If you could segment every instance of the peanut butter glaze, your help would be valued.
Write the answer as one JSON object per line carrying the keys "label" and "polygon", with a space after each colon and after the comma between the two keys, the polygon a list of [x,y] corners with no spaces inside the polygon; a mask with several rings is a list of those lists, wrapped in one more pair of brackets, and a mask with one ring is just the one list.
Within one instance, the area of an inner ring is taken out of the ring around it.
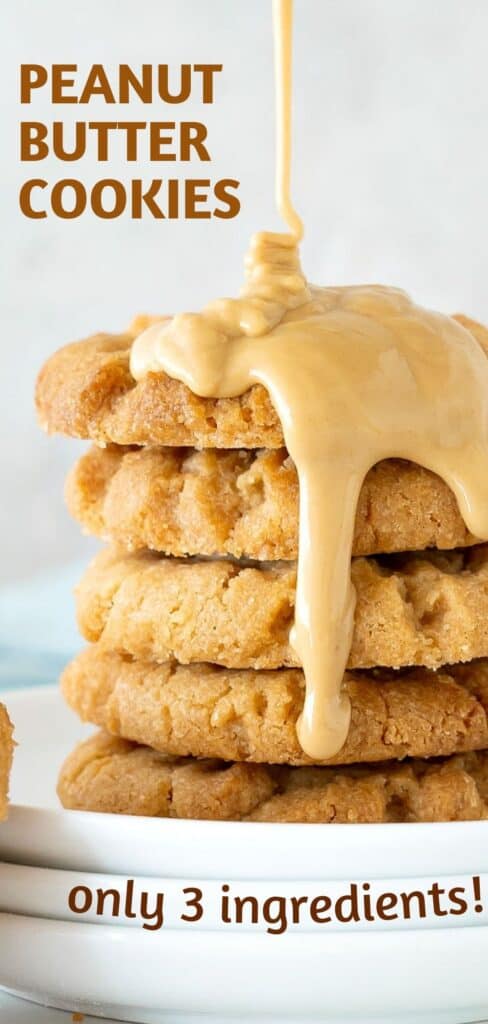
{"label": "peanut butter glaze", "polygon": [[[306,681],[306,697],[297,735],[304,750],[311,757],[322,760],[337,754],[346,740],[350,721],[350,705],[341,688],[352,637],[355,596],[349,575],[356,508],[363,480],[374,463],[397,456],[420,464],[441,476],[454,492],[467,527],[477,537],[488,540],[488,360],[475,338],[454,319],[417,307],[402,290],[378,285],[326,289],[308,285],[300,267],[297,245],[302,225],[288,198],[290,149],[285,143],[278,164],[277,198],[293,234],[259,234],[253,237],[245,265],[245,284],[240,298],[213,301],[197,314],[181,314],[150,327],[135,340],[131,355],[131,371],[136,380],[151,372],[164,372],[180,380],[199,396],[219,398],[240,396],[254,384],[265,386],[281,420],[286,445],[295,463],[300,483],[299,549],[295,621],[290,640],[302,664]],[[278,51],[287,58],[278,63],[278,107],[288,95],[285,120],[289,127],[290,24],[291,4],[277,2]]]}

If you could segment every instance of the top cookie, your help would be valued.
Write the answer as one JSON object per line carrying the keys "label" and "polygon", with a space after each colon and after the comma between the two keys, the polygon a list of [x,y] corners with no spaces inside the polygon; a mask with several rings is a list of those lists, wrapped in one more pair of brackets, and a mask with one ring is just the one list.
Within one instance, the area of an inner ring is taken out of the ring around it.
{"label": "top cookie", "polygon": [[102,444],[110,442],[122,445],[166,445],[232,448],[280,447],[284,444],[278,417],[264,388],[256,385],[241,397],[229,399],[207,399],[196,396],[184,385],[163,373],[149,374],[138,383],[131,375],[129,366],[130,352],[134,334],[128,333],[117,335],[100,334],[86,340],[65,346],[49,359],[39,374],[36,391],[36,404],[41,426],[49,432],[90,439]]}
{"label": "top cookie", "polygon": [[[86,340],[66,346],[49,359],[39,374],[36,393],[36,404],[41,425],[49,432],[90,439],[102,444],[113,443],[124,445],[170,445],[227,448],[280,448],[284,442],[280,423],[266,390],[257,384],[239,398],[211,399],[197,397],[184,385],[162,373],[150,374],[137,383],[132,376],[129,367],[130,349],[134,337],[156,318],[139,317],[126,333],[118,335],[100,334]],[[488,330],[465,317],[457,316],[458,320],[478,339],[488,353]]]}

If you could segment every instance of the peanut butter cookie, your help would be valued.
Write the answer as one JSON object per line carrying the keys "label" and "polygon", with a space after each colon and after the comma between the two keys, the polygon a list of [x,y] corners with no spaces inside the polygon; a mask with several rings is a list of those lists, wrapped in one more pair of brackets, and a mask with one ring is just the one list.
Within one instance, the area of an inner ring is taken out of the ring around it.
{"label": "peanut butter cookie", "polygon": [[[246,557],[258,560],[295,560],[298,552],[298,481],[295,467],[285,449],[252,451],[246,450],[160,448],[154,447],[134,449],[111,446],[105,449],[93,447],[77,463],[67,479],[66,496],[69,510],[87,532],[134,550],[146,548],[177,556],[193,555]],[[406,461],[390,460],[379,463],[368,473],[359,499],[353,548],[354,556],[431,548],[450,549],[475,543],[465,526],[452,491],[434,473]]]}
{"label": "peanut butter cookie", "polygon": [[9,779],[13,756],[14,743],[13,738],[13,728],[6,709],[4,705],[0,704],[0,821],[4,820],[7,816],[8,806],[8,795]]}
{"label": "peanut butter cookie", "polygon": [[470,754],[433,762],[413,761],[398,765],[362,768],[308,768],[282,769],[207,761],[195,761],[170,758],[146,748],[100,733],[79,745],[65,762],[59,778],[58,793],[63,806],[73,809],[161,817],[315,823],[422,822],[487,819],[488,815],[488,754]]}
{"label": "peanut butter cookie", "polygon": [[[183,664],[206,661],[232,668],[270,669],[300,665],[288,639],[293,620],[296,578],[295,562],[247,564],[228,560],[177,560],[146,551],[128,555],[119,549],[108,549],[98,554],[77,588],[78,623],[85,639],[133,657],[163,662],[173,658]],[[422,666],[433,668],[488,655],[488,544],[461,551],[352,560],[352,578],[357,596],[353,641],[348,664],[350,668]]]}
{"label": "peanut butter cookie", "polygon": [[[49,359],[39,374],[36,392],[36,403],[41,426],[49,432],[90,439],[103,444],[112,442],[121,445],[170,445],[224,448],[278,448],[284,446],[281,425],[266,390],[258,384],[239,398],[207,399],[196,396],[186,386],[162,373],[151,373],[137,383],[130,373],[129,361],[131,346],[135,336],[158,318],[142,316],[136,319],[127,332],[118,335],[102,333],[62,348]],[[459,321],[476,336],[481,345],[488,350],[488,330],[466,317],[458,316]]]}
{"label": "peanut butter cookie", "polygon": [[[312,764],[298,743],[296,728],[304,697],[304,673],[296,669],[271,671],[229,670],[206,664],[186,666],[129,660],[94,646],[84,651],[67,667],[61,680],[65,699],[83,721],[88,721],[118,736],[175,756],[211,757],[225,760],[263,763]],[[433,757],[488,748],[488,660],[435,672],[419,668],[400,674],[390,671],[348,674],[344,685],[353,706],[350,732],[342,751],[323,764],[345,764],[419,757]]]}

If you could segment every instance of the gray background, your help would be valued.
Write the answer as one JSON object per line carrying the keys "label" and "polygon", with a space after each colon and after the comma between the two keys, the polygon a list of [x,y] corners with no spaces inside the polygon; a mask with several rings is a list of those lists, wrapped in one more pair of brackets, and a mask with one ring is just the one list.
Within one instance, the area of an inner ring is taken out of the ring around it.
{"label": "gray background", "polygon": [[[65,439],[45,439],[36,426],[31,402],[35,375],[46,356],[63,343],[101,329],[120,330],[136,312],[196,309],[209,298],[236,292],[241,278],[242,255],[252,230],[280,227],[273,207],[274,139],[271,19],[269,0],[85,0],[80,4],[63,0],[6,0],[3,17],[9,22],[2,36],[2,205],[1,460],[2,501],[0,505],[3,579],[20,579],[87,554],[90,544],[70,522],[62,502],[63,477],[81,446]],[[488,1],[475,0],[296,0],[294,196],[307,226],[302,258],[310,278],[321,283],[379,281],[404,286],[419,301],[446,311],[462,310],[488,320],[485,255],[487,228]],[[27,221],[17,210],[19,182],[38,174],[54,180],[74,173],[89,182],[108,175],[123,178],[173,175],[207,176],[208,165],[124,165],[119,151],[109,165],[97,165],[91,156],[76,166],[53,161],[19,166],[17,124],[22,114],[27,119],[202,119],[208,121],[213,179],[228,175],[241,180],[242,213],[232,221],[100,221],[88,215],[78,221]],[[154,107],[107,108],[102,105],[50,107],[48,90],[41,91],[30,108],[18,105],[18,63],[78,62],[81,82],[90,64],[223,62],[214,106]]]}

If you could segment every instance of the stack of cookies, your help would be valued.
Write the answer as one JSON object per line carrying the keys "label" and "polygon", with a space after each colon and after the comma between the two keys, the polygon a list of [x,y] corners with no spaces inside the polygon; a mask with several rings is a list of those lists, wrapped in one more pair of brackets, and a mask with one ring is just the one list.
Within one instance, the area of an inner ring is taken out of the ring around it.
{"label": "stack of cookies", "polygon": [[[299,746],[295,728],[303,705],[304,678],[288,638],[294,615],[298,525],[298,483],[295,468],[283,446],[281,427],[266,391],[257,385],[240,398],[210,400],[197,397],[182,384],[158,372],[136,383],[128,369],[132,338],[150,322],[141,317],[125,335],[101,335],[64,348],[47,363],[38,378],[37,403],[41,424],[48,430],[95,441],[67,480],[67,505],[86,531],[107,541],[77,588],[78,625],[90,646],[65,670],[61,686],[67,702],[80,716],[103,730],[75,750],[61,769],[59,795],[65,807],[145,815],[273,821],[350,822],[464,820],[488,818],[488,549],[467,532],[451,492],[435,475],[413,464],[391,459],[376,466],[365,479],[357,514],[351,573],[357,595],[354,636],[345,684],[352,706],[352,722],[346,745],[327,765],[314,765]],[[482,328],[470,323],[470,328],[488,344]]]}

